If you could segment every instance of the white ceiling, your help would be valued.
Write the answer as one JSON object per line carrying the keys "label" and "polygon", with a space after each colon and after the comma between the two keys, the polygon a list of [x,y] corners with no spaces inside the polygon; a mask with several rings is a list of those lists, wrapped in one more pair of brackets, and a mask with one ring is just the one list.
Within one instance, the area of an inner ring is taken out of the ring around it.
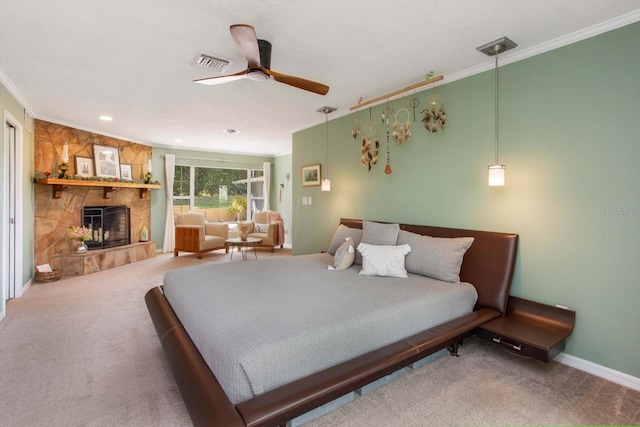
{"label": "white ceiling", "polygon": [[[606,30],[640,20],[640,0],[317,0],[313,1],[273,0],[166,1],[154,0],[0,0],[0,81],[37,118],[155,146],[277,156],[291,151],[291,133],[325,121],[324,115],[315,111],[325,105],[340,109],[329,118],[347,114],[360,97],[367,100],[423,80],[426,73],[433,69],[445,82],[491,68],[494,60],[476,51],[476,47],[506,35],[520,45],[502,56],[501,65]],[[191,83],[195,79],[219,74],[196,68],[189,64],[198,52],[218,55],[235,61],[225,74],[241,71],[247,66],[229,34],[229,25],[237,23],[253,24],[259,37],[273,43],[272,70],[321,82],[332,88],[325,97],[272,81],[256,82],[246,79],[222,85],[206,86]],[[113,116],[113,122],[102,122],[97,117],[102,114]],[[236,136],[222,133],[227,127],[241,131]]]}

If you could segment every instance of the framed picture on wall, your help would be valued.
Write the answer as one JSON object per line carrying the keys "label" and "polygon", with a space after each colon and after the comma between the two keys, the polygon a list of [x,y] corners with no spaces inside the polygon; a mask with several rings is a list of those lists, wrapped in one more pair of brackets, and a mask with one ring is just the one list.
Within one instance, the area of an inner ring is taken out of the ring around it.
{"label": "framed picture on wall", "polygon": [[121,179],[132,180],[133,180],[132,173],[132,165],[130,164],[121,164],[120,167],[120,171]]}
{"label": "framed picture on wall", "polygon": [[92,159],[90,158],[75,156],[75,174],[79,176],[86,177],[94,177],[94,165]]}
{"label": "framed picture on wall", "polygon": [[103,177],[120,178],[119,150],[115,147],[93,145],[94,153],[95,175],[99,177]]}
{"label": "framed picture on wall", "polygon": [[321,184],[320,169],[320,164],[313,164],[311,165],[307,165],[302,167],[302,186],[317,186]]}

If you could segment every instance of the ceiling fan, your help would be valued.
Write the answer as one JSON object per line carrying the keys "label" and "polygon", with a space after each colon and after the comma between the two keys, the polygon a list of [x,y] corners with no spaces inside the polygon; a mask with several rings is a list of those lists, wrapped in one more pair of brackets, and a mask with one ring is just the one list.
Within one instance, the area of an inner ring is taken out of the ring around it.
{"label": "ceiling fan", "polygon": [[229,27],[231,35],[240,51],[247,60],[247,69],[231,75],[198,79],[193,81],[197,83],[211,85],[226,83],[244,78],[248,78],[255,81],[264,81],[272,77],[277,81],[292,86],[322,95],[324,95],[329,91],[329,87],[321,83],[316,82],[298,77],[281,74],[270,69],[271,53],[271,43],[264,40],[258,40],[256,35],[255,30],[252,26],[244,24],[236,24]]}

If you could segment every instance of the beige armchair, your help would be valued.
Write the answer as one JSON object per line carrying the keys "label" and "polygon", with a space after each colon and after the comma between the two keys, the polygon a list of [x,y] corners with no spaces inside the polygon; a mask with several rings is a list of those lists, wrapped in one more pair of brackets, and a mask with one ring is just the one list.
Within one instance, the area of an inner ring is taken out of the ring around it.
{"label": "beige armchair", "polygon": [[174,256],[178,256],[179,251],[196,253],[199,260],[204,252],[212,251],[218,249],[224,249],[227,254],[229,249],[225,245],[225,241],[228,237],[228,224],[224,223],[209,223],[205,222],[204,215],[196,213],[188,213],[176,216],[175,237],[175,243]]}
{"label": "beige armchair", "polygon": [[279,244],[282,249],[284,242],[284,223],[281,216],[278,212],[270,211],[263,212],[256,212],[253,216],[253,221],[249,222],[248,237],[262,238],[262,243],[257,247],[262,247],[269,248],[271,252],[274,252],[274,248]]}

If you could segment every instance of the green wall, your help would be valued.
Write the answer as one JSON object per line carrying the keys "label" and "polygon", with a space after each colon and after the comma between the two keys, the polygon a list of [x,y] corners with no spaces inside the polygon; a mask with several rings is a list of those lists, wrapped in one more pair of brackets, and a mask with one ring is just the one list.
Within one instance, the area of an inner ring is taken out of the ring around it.
{"label": "green wall", "polygon": [[[6,110],[19,122],[23,125],[22,152],[23,163],[22,164],[22,175],[21,177],[23,189],[22,198],[23,225],[22,230],[22,259],[21,274],[23,286],[25,285],[33,278],[34,270],[34,184],[32,184],[34,156],[33,119],[28,118],[29,122],[25,124],[25,110],[21,104],[13,97],[3,84],[0,84],[0,117],[2,117],[2,111]],[[4,131],[0,131],[0,160],[4,149]],[[9,197],[1,193],[0,197]],[[0,128],[4,129],[1,125]]]}
{"label": "green wall", "polygon": [[272,166],[269,203],[272,210],[276,210],[278,186],[280,181],[276,181],[278,174],[278,161],[272,157],[262,156],[252,156],[223,153],[182,150],[153,147],[152,164],[154,175],[154,180],[158,180],[162,185],[162,189],[158,191],[152,191],[151,208],[151,238],[157,243],[157,247],[161,250],[164,237],[164,226],[166,207],[164,154],[172,154],[176,155],[176,164],[192,166],[253,169],[262,169],[263,162],[270,162]]}
{"label": "green wall", "polygon": [[[434,91],[443,96],[448,119],[445,131],[428,135],[419,120],[412,124],[413,138],[401,146],[391,145],[392,175],[383,174],[386,160],[386,131],[380,119],[383,106],[372,107],[372,116],[379,127],[380,161],[369,173],[360,163],[360,141],[350,136],[354,117],[362,123],[369,118],[369,108],[329,121],[329,162],[333,191],[323,194],[318,187],[301,187],[298,170],[305,164],[324,162],[324,124],[294,133],[292,166],[294,254],[325,251],[341,217],[511,232],[520,234],[519,254],[511,294],[550,304],[563,304],[577,311],[577,325],[567,344],[566,353],[640,378],[640,278],[637,265],[640,255],[640,67],[640,24],[637,23],[500,68],[500,163],[507,164],[506,187],[487,186],[487,166],[494,163],[494,70],[437,87],[405,98],[405,106],[414,95],[422,101]],[[312,196],[312,206],[302,206],[302,196]],[[397,111],[401,106],[401,99],[389,103]]]}

